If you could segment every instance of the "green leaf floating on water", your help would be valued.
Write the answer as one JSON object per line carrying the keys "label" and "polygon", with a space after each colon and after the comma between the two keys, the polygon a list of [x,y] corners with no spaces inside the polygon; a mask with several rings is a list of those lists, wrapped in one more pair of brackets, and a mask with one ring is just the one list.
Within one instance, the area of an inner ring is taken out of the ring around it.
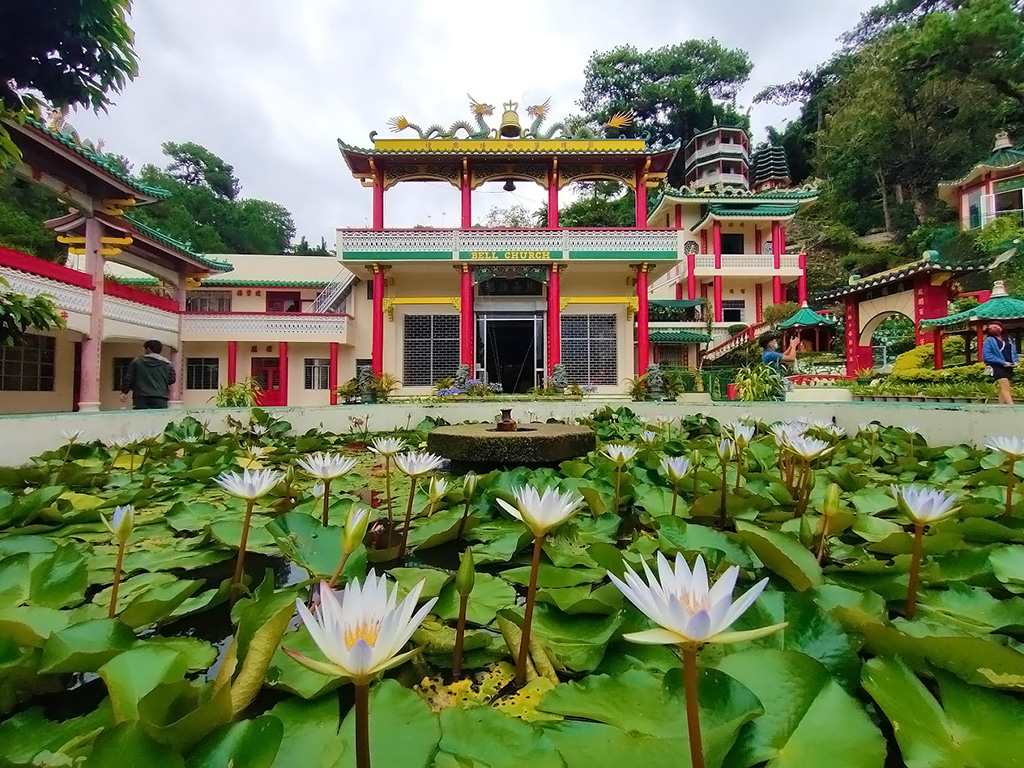
{"label": "green leaf floating on water", "polygon": [[[501,578],[484,573],[478,573],[473,588],[469,596],[466,615],[468,623],[482,626],[492,623],[498,611],[514,603],[516,590]],[[453,620],[458,618],[460,599],[453,580],[442,588],[437,602],[432,611],[443,619]]]}
{"label": "green leaf floating on water", "polygon": [[823,578],[820,565],[816,561],[815,556],[796,539],[791,536],[760,528],[752,524],[736,521],[737,534],[767,567],[785,579],[795,588],[801,591],[820,586]]}
{"label": "green leaf floating on water", "polygon": [[507,716],[489,707],[443,709],[439,716],[441,733],[438,753],[432,768],[521,768],[526,765],[535,768],[564,768],[564,763],[553,742],[540,727]]}
{"label": "green leaf floating on water", "polygon": [[271,768],[277,757],[284,733],[283,723],[275,716],[265,715],[223,727],[199,743],[190,754],[187,768],[223,768],[227,766],[243,766],[247,768]]}
{"label": "green leaf floating on water", "polygon": [[[331,525],[324,528],[319,519],[305,513],[290,512],[268,523],[266,529],[275,540],[283,554],[290,560],[306,570],[312,577],[326,579],[331,577],[340,563],[343,555],[341,544],[343,525]],[[343,581],[365,577],[367,555],[365,547],[360,546],[349,559],[342,574]]]}

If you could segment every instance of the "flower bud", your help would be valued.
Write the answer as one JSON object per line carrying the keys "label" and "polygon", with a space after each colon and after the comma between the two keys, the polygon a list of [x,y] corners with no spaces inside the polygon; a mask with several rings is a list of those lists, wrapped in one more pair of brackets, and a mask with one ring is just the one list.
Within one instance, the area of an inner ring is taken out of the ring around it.
{"label": "flower bud", "polygon": [[732,441],[728,439],[722,439],[719,443],[717,449],[718,456],[723,463],[727,463],[731,461],[733,454],[734,445]]}
{"label": "flower bud", "polygon": [[114,536],[116,541],[121,544],[125,543],[130,536],[134,526],[134,521],[135,509],[130,505],[116,507],[109,523],[105,518],[101,518],[108,529]]}
{"label": "flower bud", "polygon": [[342,549],[345,554],[350,555],[359,547],[365,537],[370,517],[369,511],[365,508],[353,505],[350,510],[345,524],[342,539]]}
{"label": "flower bud", "polygon": [[455,582],[456,589],[460,596],[467,597],[471,592],[475,583],[475,575],[474,560],[471,547],[465,550],[462,556],[459,569],[456,575]]}
{"label": "flower bud", "polygon": [[841,489],[838,484],[833,483],[828,486],[825,495],[823,509],[825,515],[831,517],[837,514],[839,510],[840,496]]}
{"label": "flower bud", "polygon": [[466,500],[471,499],[475,494],[479,479],[478,475],[471,471],[466,473],[463,479],[463,493]]}
{"label": "flower bud", "polygon": [[436,504],[442,500],[446,494],[448,489],[448,483],[446,479],[435,477],[431,477],[428,488],[428,496],[432,504]]}

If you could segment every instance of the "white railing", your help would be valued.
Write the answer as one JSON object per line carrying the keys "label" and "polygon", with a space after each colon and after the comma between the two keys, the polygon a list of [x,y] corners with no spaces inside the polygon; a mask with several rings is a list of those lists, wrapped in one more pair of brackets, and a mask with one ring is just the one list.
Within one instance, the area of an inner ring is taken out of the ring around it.
{"label": "white railing", "polygon": [[338,255],[352,252],[365,253],[416,252],[450,254],[454,257],[461,252],[499,252],[518,251],[548,253],[616,251],[641,253],[652,251],[678,251],[678,233],[673,230],[612,229],[558,230],[503,229],[499,230],[398,230],[392,231],[338,230]]}
{"label": "white railing", "polygon": [[254,313],[234,312],[230,313],[188,313],[182,319],[182,333],[186,340],[202,340],[205,336],[222,337],[226,335],[237,340],[268,340],[279,337],[329,337],[333,340],[345,343],[348,315],[296,313]]}
{"label": "white railing", "polygon": [[748,344],[754,342],[762,331],[768,328],[767,323],[756,323],[737,334],[722,341],[714,340],[716,345],[710,348],[706,353],[704,357],[705,361],[712,362],[720,358],[726,354]]}
{"label": "white railing", "polygon": [[132,325],[178,334],[178,314],[143,304],[115,297],[105,296],[103,300],[104,319],[122,322]]}
{"label": "white railing", "polygon": [[702,175],[694,180],[690,185],[695,187],[712,186],[719,184],[728,184],[742,186],[746,187],[750,183],[746,175],[734,173],[723,173],[715,171]]}
{"label": "white railing", "polygon": [[[724,254],[721,258],[721,269],[759,273],[770,273],[774,271],[774,256],[759,254]],[[715,272],[715,257],[711,254],[700,254],[695,257],[695,272]],[[799,269],[799,255],[781,255],[780,260],[780,270],[794,270]]]}
{"label": "white railing", "polygon": [[25,294],[30,297],[46,294],[52,298],[58,309],[64,311],[82,313],[87,314],[91,312],[92,291],[79,287],[6,267],[0,267],[0,276],[9,283],[11,291]]}
{"label": "white railing", "polygon": [[687,160],[687,165],[691,165],[705,158],[717,155],[730,155],[746,159],[750,156],[747,150],[742,144],[727,143],[729,144],[718,143],[710,147],[706,147],[699,149],[691,156]]}
{"label": "white railing", "polygon": [[338,300],[355,279],[355,275],[347,270],[342,270],[332,281],[329,285],[324,288],[311,305],[310,312],[317,314],[327,313],[330,308],[333,307]]}

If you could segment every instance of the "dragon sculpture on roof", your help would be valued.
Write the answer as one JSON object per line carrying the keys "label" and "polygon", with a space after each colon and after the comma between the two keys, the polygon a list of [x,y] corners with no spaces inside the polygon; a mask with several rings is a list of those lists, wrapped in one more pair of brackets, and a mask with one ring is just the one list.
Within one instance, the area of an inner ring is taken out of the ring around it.
{"label": "dragon sculpture on roof", "polygon": [[[558,121],[545,130],[541,130],[550,110],[551,102],[550,98],[541,103],[527,107],[527,114],[533,119],[531,125],[522,132],[522,139],[536,139],[583,140],[603,138],[604,129],[627,127],[633,122],[632,111],[621,111],[614,114],[604,126],[597,130],[579,120]],[[498,129],[490,127],[485,119],[495,114],[493,105],[476,101],[472,96],[467,94],[475,124],[462,120],[455,121],[446,129],[440,124],[432,124],[425,129],[401,115],[388,120],[389,128],[396,133],[409,129],[415,131],[421,140],[466,138],[474,140],[495,139],[499,137]],[[378,136],[375,130],[369,135],[372,141]]]}

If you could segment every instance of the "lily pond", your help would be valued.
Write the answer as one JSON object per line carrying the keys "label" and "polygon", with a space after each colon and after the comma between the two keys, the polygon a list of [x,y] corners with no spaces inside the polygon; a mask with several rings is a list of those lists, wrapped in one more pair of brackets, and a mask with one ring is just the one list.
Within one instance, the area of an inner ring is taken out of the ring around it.
{"label": "lily pond", "polygon": [[873,423],[848,433],[830,424],[721,423],[699,415],[647,424],[627,409],[603,409],[580,421],[597,433],[597,451],[551,468],[519,468],[462,477],[423,459],[430,420],[390,434],[299,433],[263,410],[219,433],[188,417],[153,435],[133,435],[104,443],[73,435],[24,467],[0,469],[0,765],[105,768],[337,768],[343,766],[478,768],[726,767],[817,768],[1011,768],[1024,765],[1024,585],[1024,444],[1011,432],[987,446],[931,445],[915,431]]}

